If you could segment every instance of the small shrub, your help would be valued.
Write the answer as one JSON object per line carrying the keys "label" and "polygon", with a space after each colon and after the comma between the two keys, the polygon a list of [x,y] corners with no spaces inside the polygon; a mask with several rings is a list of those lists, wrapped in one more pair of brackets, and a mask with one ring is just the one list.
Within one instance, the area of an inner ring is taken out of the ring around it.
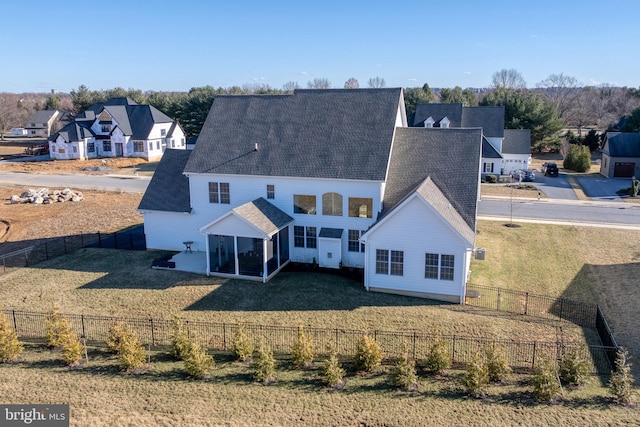
{"label": "small shrub", "polygon": [[171,348],[171,354],[178,360],[185,360],[189,353],[193,344],[189,337],[187,329],[181,319],[176,318],[172,321]]}
{"label": "small shrub", "polygon": [[233,353],[236,359],[244,362],[251,358],[254,351],[254,347],[248,335],[244,326],[240,325],[237,330],[233,340],[232,349],[233,347]]}
{"label": "small shrub", "polygon": [[275,371],[276,363],[271,348],[263,342],[260,345],[258,349],[254,366],[254,379],[265,384],[275,381]]}
{"label": "small shrub", "polygon": [[560,388],[555,370],[555,366],[549,361],[544,361],[540,366],[535,369],[535,372],[531,382],[533,389],[533,394],[536,399],[542,402],[550,402],[558,396]]}
{"label": "small shrub", "polygon": [[485,349],[486,364],[488,376],[490,382],[501,382],[506,380],[512,372],[507,360],[506,356],[501,348],[497,347],[494,345],[490,345]]}
{"label": "small shrub", "polygon": [[630,405],[634,402],[632,385],[634,380],[631,370],[631,365],[628,361],[629,356],[627,350],[621,347],[619,347],[615,364],[615,369],[611,374],[609,384],[609,391],[613,396],[616,403],[623,405]]}
{"label": "small shrub", "polygon": [[331,350],[327,359],[323,362],[322,377],[324,382],[328,387],[338,388],[344,386],[344,377],[346,372],[340,365],[340,364],[336,350]]}
{"label": "small shrub", "polygon": [[62,315],[59,307],[55,307],[45,316],[45,321],[47,333],[47,343],[50,348],[58,348],[63,347],[71,331],[70,327],[66,319]]}
{"label": "small shrub", "polygon": [[577,145],[569,145],[569,149],[563,163],[564,168],[573,170],[577,172],[584,172],[590,169],[591,165],[591,157],[589,148],[587,146]]}
{"label": "small shrub", "polygon": [[118,352],[119,356],[119,362],[121,370],[128,372],[141,367],[146,362],[147,356],[146,351],[142,343],[136,334],[131,329],[127,328],[128,332],[122,335]]}
{"label": "small shrub", "polygon": [[292,353],[294,364],[299,368],[305,368],[311,365],[315,356],[314,352],[313,343],[312,339],[304,334],[303,326],[298,326],[298,337],[296,342],[292,347]]}
{"label": "small shrub", "polygon": [[79,338],[73,333],[69,333],[63,346],[63,359],[69,366],[76,365],[79,363],[83,356],[83,352],[84,348]]}
{"label": "small shrub", "polygon": [[425,368],[430,371],[436,374],[440,374],[442,373],[451,366],[451,358],[445,342],[443,339],[439,339],[431,346],[430,351],[425,362]]}
{"label": "small shrub", "polygon": [[417,388],[417,373],[414,359],[409,357],[408,352],[405,351],[391,369],[389,373],[389,379],[391,384],[404,390],[413,390]]}
{"label": "small shrub", "polygon": [[587,383],[589,379],[590,371],[587,361],[580,357],[576,350],[571,350],[563,355],[563,357],[559,365],[559,375],[560,379],[564,384],[576,386],[581,386]]}
{"label": "small shrub", "polygon": [[122,337],[131,332],[130,328],[125,322],[119,321],[115,321],[109,326],[108,336],[106,340],[106,344],[108,349],[113,353],[118,353],[120,348]]}
{"label": "small shrub", "polygon": [[498,181],[498,179],[496,175],[490,174],[485,176],[485,179],[487,183],[497,183]]}
{"label": "small shrub", "polygon": [[464,376],[462,379],[462,384],[469,395],[478,398],[486,396],[487,392],[487,386],[489,382],[489,375],[487,365],[479,353],[473,354],[473,356],[471,361],[467,364]]}
{"label": "small shrub", "polygon": [[356,348],[356,352],[354,360],[356,369],[360,371],[371,372],[381,364],[382,358],[382,350],[380,346],[372,337],[365,335],[358,342]]}
{"label": "small shrub", "polygon": [[215,363],[212,357],[207,353],[206,349],[197,343],[189,341],[188,348],[183,356],[184,363],[186,371],[192,376],[198,378],[206,378],[210,376],[211,372],[215,367]]}
{"label": "small shrub", "polygon": [[9,320],[5,314],[0,309],[0,363],[10,362],[17,359],[22,353],[24,349],[23,345],[19,340],[17,334],[11,326]]}

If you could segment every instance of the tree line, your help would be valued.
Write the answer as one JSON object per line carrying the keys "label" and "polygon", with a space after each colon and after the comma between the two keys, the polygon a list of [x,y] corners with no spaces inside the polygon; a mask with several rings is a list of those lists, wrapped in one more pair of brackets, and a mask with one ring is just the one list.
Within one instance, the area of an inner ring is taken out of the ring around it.
{"label": "tree line", "polygon": [[[427,82],[420,87],[404,88],[405,103],[408,120],[411,124],[417,105],[421,103],[461,103],[466,106],[505,106],[505,129],[531,129],[532,149],[537,151],[560,150],[563,139],[580,145],[584,142],[583,129],[603,129],[640,132],[640,88],[615,87],[608,84],[592,86],[582,84],[576,78],[562,74],[553,74],[529,89],[521,73],[513,69],[504,69],[493,73],[491,87],[484,89],[464,89],[459,86],[452,88],[431,88]],[[23,127],[34,111],[45,109],[60,109],[73,117],[97,102],[102,102],[113,97],[128,97],[139,104],[150,104],[179,122],[189,137],[198,135],[215,98],[220,95],[271,94],[288,94],[301,87],[297,82],[287,82],[280,90],[263,84],[236,86],[226,88],[209,86],[191,88],[188,92],[169,92],[116,88],[104,90],[92,90],[83,84],[68,94],[0,94],[0,134],[4,135],[13,127]],[[325,89],[334,87],[327,78],[315,78],[307,83],[308,89]],[[368,88],[386,88],[385,78],[374,77],[367,81]],[[346,89],[360,89],[359,81],[351,76],[342,87]],[[575,128],[578,135],[570,134],[565,138],[561,131],[566,128]],[[588,142],[592,150],[599,148],[598,144]]]}

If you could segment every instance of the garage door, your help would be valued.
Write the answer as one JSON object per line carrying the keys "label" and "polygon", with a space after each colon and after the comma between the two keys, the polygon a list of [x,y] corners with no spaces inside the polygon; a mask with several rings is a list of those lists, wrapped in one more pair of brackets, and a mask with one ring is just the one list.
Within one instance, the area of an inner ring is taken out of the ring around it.
{"label": "garage door", "polygon": [[614,177],[630,177],[634,176],[635,163],[616,162],[614,166]]}

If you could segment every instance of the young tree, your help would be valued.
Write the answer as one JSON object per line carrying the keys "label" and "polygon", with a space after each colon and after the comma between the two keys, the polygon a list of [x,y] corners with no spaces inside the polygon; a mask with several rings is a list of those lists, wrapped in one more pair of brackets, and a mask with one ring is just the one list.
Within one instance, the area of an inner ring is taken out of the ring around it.
{"label": "young tree", "polygon": [[368,335],[364,335],[358,342],[356,348],[356,353],[354,359],[355,365],[357,370],[366,372],[370,372],[380,365],[382,360],[382,350],[380,346],[373,338]]}
{"label": "young tree", "polygon": [[582,358],[575,349],[565,352],[559,364],[559,375],[560,379],[564,384],[576,386],[582,386],[588,382],[590,373],[587,361]]}
{"label": "young tree", "polygon": [[609,390],[618,404],[625,405],[630,405],[634,400],[633,391],[632,387],[634,380],[631,370],[631,365],[628,361],[629,357],[627,350],[621,347],[618,349],[614,372],[612,371],[609,383]]}
{"label": "young tree", "polygon": [[439,337],[431,347],[425,363],[425,368],[435,374],[440,374],[442,373],[451,366],[451,357],[444,340]]}
{"label": "young tree", "polygon": [[63,359],[69,366],[77,365],[83,357],[83,352],[84,348],[80,340],[75,333],[70,332],[67,336],[65,341],[63,344]]}
{"label": "young tree", "polygon": [[47,343],[50,348],[62,348],[67,341],[68,337],[72,332],[67,320],[62,315],[59,307],[55,306],[52,309],[45,318],[45,322],[47,331]]}
{"label": "young tree", "polygon": [[127,332],[121,338],[118,352],[119,356],[119,362],[121,370],[129,372],[141,367],[146,362],[147,358],[146,350],[136,333],[131,328],[126,328]]}
{"label": "young tree", "polygon": [[404,351],[396,363],[391,369],[389,373],[389,379],[391,384],[404,390],[412,390],[417,388],[417,374],[415,360],[409,356],[408,351]]}
{"label": "young tree", "polygon": [[243,362],[251,358],[254,350],[254,347],[247,333],[246,329],[243,325],[239,325],[236,331],[233,341],[232,347],[234,356],[239,360]]}
{"label": "young tree", "polygon": [[24,349],[23,345],[19,340],[17,334],[12,328],[7,316],[0,310],[0,363],[6,363],[17,359],[22,353]]}
{"label": "young tree", "polygon": [[283,85],[283,90],[286,92],[292,92],[296,89],[299,89],[300,87],[298,83],[294,81],[289,81]]}
{"label": "young tree", "polygon": [[209,355],[204,347],[193,341],[189,340],[189,344],[186,353],[183,357],[186,371],[192,376],[200,379],[209,377],[212,371],[215,367],[215,363],[211,355]]}
{"label": "young tree", "polygon": [[590,169],[591,165],[591,155],[588,147],[580,145],[576,145],[572,144],[569,147],[563,163],[564,168],[570,169],[579,172],[585,172]]}
{"label": "young tree", "polygon": [[337,352],[333,349],[331,349],[328,358],[324,361],[322,369],[322,376],[324,381],[329,387],[338,388],[344,386],[344,381],[343,379],[346,373],[346,372],[340,365]]}
{"label": "young tree", "polygon": [[480,353],[475,353],[472,357],[471,361],[467,364],[464,376],[462,380],[462,384],[469,395],[477,398],[484,397],[487,393],[487,387],[489,383],[489,374],[487,366]]}
{"label": "young tree", "polygon": [[114,321],[110,326],[108,335],[106,341],[107,348],[113,353],[118,353],[120,350],[120,348],[123,337],[132,332],[129,325],[122,321]]}
{"label": "young tree", "polygon": [[265,384],[275,381],[275,371],[276,363],[271,349],[263,340],[258,348],[256,358],[254,365],[254,379]]}
{"label": "young tree", "polygon": [[511,368],[508,364],[507,358],[502,348],[498,347],[495,344],[487,346],[485,350],[485,355],[489,381],[492,382],[501,382],[507,379],[512,372]]}
{"label": "young tree", "polygon": [[541,402],[550,402],[558,396],[560,391],[560,384],[559,384],[555,366],[550,361],[543,361],[543,363],[535,369],[534,375],[531,381],[534,396]]}
{"label": "young tree", "polygon": [[171,354],[178,360],[184,360],[191,350],[192,343],[187,330],[182,320],[178,318],[174,318],[172,321],[171,348]]}
{"label": "young tree", "polygon": [[312,338],[306,336],[302,326],[298,326],[298,337],[291,350],[293,358],[294,364],[299,368],[305,368],[311,365],[315,356],[314,351]]}

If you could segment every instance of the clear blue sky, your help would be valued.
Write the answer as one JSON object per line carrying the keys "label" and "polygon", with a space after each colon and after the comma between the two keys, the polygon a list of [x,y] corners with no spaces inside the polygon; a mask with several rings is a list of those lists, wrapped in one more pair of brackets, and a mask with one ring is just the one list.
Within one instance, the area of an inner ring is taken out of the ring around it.
{"label": "clear blue sky", "polygon": [[227,87],[248,84],[266,84],[279,89],[288,81],[296,81],[302,87],[315,78],[326,78],[338,89],[351,77],[358,79],[362,88],[370,77],[384,77],[388,87],[416,87],[427,83],[432,87],[487,87],[494,72],[507,67],[520,71],[530,88],[551,74],[564,73],[586,84],[609,84],[640,87],[640,58],[638,54],[640,1],[549,0],[529,1],[466,0],[456,1],[367,1],[191,0],[142,0],[78,1],[22,0],[3,2],[0,32],[3,62],[0,68],[0,92],[47,92],[52,88],[66,93],[82,84],[96,90],[117,87],[162,91],[169,90],[183,91],[207,85]]}

